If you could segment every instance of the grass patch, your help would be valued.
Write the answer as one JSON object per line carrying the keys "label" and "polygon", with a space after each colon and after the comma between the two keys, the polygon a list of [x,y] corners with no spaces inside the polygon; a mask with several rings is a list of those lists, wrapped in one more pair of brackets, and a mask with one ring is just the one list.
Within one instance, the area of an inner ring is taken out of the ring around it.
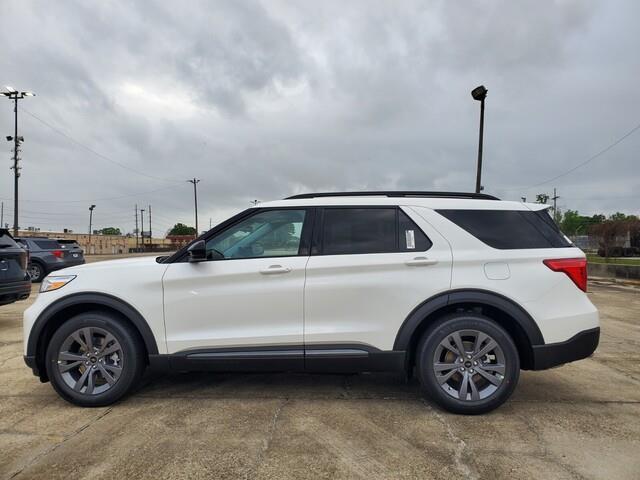
{"label": "grass patch", "polygon": [[640,257],[618,258],[620,257],[612,258],[607,258],[601,257],[596,254],[587,254],[587,261],[590,263],[608,264],[625,265],[636,266],[640,266]]}

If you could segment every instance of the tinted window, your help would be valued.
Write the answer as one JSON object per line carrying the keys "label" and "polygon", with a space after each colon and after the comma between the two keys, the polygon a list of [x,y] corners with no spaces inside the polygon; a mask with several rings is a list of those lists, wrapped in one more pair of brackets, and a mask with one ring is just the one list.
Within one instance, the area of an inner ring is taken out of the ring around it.
{"label": "tinted window", "polygon": [[403,212],[400,211],[399,212],[398,246],[400,251],[426,251],[432,246],[432,242],[428,238],[410,218]]}
{"label": "tinted window", "polygon": [[338,254],[357,254],[395,252],[397,248],[396,208],[326,208],[324,212],[324,218],[322,240],[322,252],[327,255]]}
{"label": "tinted window", "polygon": [[61,248],[57,241],[53,240],[34,240],[35,245],[41,249],[46,250],[53,250]]}
{"label": "tinted window", "polygon": [[207,241],[207,256],[213,258],[214,251],[221,253],[226,259],[239,258],[246,258],[292,256],[298,255],[302,230],[306,212],[305,210],[271,210],[258,213],[230,227]]}
{"label": "tinted window", "polygon": [[438,210],[438,212],[489,246],[499,249],[517,249],[540,248],[566,247],[573,246],[560,231],[546,211],[536,211],[480,210]]}

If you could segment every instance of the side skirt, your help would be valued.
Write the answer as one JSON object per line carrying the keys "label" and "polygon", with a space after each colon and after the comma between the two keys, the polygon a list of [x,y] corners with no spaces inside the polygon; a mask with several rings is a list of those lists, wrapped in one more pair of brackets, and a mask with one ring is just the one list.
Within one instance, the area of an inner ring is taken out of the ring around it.
{"label": "side skirt", "polygon": [[326,373],[355,373],[360,372],[403,371],[405,363],[405,351],[382,351],[369,346],[341,344],[337,345],[313,345],[306,348],[302,346],[284,346],[264,347],[249,350],[233,348],[192,350],[166,355],[149,355],[149,369],[155,372],[209,371],[214,372],[303,372]]}

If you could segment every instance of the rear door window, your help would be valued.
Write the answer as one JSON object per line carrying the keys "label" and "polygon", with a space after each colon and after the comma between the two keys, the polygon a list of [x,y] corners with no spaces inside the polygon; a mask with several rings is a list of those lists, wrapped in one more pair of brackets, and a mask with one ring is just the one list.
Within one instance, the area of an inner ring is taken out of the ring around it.
{"label": "rear door window", "polygon": [[442,209],[436,211],[484,243],[496,249],[525,249],[571,247],[572,243],[563,235],[546,210],[540,211],[498,210],[452,210]]}
{"label": "rear door window", "polygon": [[325,208],[321,236],[321,252],[325,255],[386,253],[414,251],[424,251],[431,247],[431,241],[407,215],[399,209],[394,207],[373,207],[371,208]]}

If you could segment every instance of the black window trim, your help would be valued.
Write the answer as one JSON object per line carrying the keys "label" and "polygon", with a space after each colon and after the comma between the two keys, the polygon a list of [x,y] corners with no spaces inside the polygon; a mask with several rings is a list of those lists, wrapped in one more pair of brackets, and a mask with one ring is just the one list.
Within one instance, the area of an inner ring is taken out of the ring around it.
{"label": "black window trim", "polygon": [[[331,256],[354,255],[373,255],[392,254],[423,253],[429,251],[433,246],[433,242],[429,236],[423,230],[400,205],[330,205],[328,206],[321,206],[317,207],[315,222],[311,242],[311,256]],[[395,209],[395,251],[391,252],[344,253],[339,253],[325,254],[323,250],[324,216],[324,211],[332,209]],[[400,210],[406,215],[416,227],[429,241],[429,247],[425,250],[401,250],[399,243],[399,218]]]}

